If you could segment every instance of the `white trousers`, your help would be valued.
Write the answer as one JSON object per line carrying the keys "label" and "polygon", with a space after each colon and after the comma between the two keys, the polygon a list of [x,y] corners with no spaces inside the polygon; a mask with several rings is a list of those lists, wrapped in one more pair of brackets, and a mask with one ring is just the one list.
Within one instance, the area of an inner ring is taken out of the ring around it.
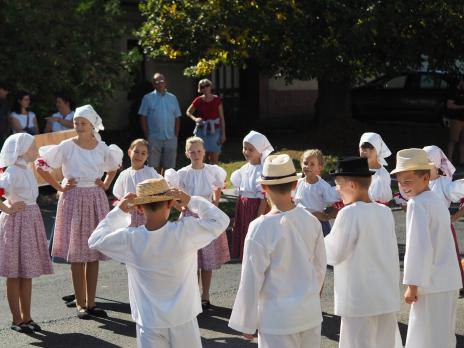
{"label": "white trousers", "polygon": [[456,322],[456,311],[458,295],[458,291],[452,291],[450,292],[443,292],[423,295],[419,295],[417,301],[411,305],[406,343],[405,348],[456,348],[456,342],[455,330]]}
{"label": "white trousers", "polygon": [[397,320],[396,313],[389,313],[375,316],[357,317],[341,317],[341,324],[339,346],[341,348],[395,348],[397,344],[398,325]]}
{"label": "white trousers", "polygon": [[261,348],[320,348],[321,344],[321,325],[298,333],[293,334],[283,335],[263,334],[258,331],[258,347]]}
{"label": "white trousers", "polygon": [[200,333],[196,317],[193,320],[181,325],[175,327],[159,329],[147,328],[137,325],[137,347],[140,348],[202,348]]}

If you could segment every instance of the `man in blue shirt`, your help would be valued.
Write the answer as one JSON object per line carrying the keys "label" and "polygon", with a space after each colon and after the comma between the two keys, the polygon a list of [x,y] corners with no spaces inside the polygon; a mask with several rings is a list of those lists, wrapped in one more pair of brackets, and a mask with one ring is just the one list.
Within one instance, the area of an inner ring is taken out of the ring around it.
{"label": "man in blue shirt", "polygon": [[166,90],[166,81],[164,76],[159,73],[155,73],[153,80],[154,91],[149,93],[144,96],[138,113],[140,116],[141,126],[144,133],[145,137],[149,142],[149,157],[148,161],[149,165],[154,167],[159,173],[163,173],[165,169],[175,168],[177,149],[177,139],[180,127],[180,119],[181,113],[177,97]]}

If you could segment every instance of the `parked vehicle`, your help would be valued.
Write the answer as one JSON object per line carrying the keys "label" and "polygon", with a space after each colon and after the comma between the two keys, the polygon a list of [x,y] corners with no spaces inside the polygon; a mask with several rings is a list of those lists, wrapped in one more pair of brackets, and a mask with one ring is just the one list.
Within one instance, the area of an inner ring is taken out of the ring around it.
{"label": "parked vehicle", "polygon": [[455,77],[446,73],[434,72],[408,72],[395,75],[383,76],[372,81],[362,86],[351,89],[351,102],[352,114],[354,118],[364,121],[395,121],[418,122],[442,122],[445,115],[446,107],[446,101],[449,90],[455,86],[457,82]]}

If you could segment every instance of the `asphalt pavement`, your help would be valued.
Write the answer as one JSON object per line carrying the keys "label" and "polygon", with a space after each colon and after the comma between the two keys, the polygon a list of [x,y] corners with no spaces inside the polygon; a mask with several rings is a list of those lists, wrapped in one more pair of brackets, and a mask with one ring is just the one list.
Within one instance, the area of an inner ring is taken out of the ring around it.
{"label": "asphalt pavement", "polygon": [[[44,330],[40,333],[28,335],[16,333],[9,329],[11,319],[4,286],[0,287],[0,347],[64,347],[68,348],[79,347],[135,347],[135,325],[131,319],[128,301],[127,278],[125,266],[115,261],[101,262],[97,296],[97,301],[101,307],[107,310],[109,317],[92,320],[78,320],[75,309],[65,307],[60,297],[72,293],[69,265],[55,264],[55,271],[54,275],[39,277],[33,281],[32,313],[34,320],[40,324]],[[239,283],[241,263],[229,263],[214,273],[211,295],[212,308],[198,317],[204,347],[257,347],[256,341],[252,343],[243,339],[240,334],[227,327],[227,323]],[[322,306],[324,319],[322,329],[322,347],[333,348],[338,346],[340,319],[333,314],[333,271],[328,269],[322,296]],[[397,224],[396,229],[401,260],[404,252],[405,233],[404,229],[405,215],[401,210],[395,210],[394,214]],[[457,347],[464,347],[464,299],[459,299],[458,306],[456,331],[458,342]],[[407,328],[409,306],[403,303],[398,317],[401,332],[404,341]],[[54,207],[44,208],[45,223],[50,226]],[[458,222],[457,228],[463,243],[464,222]]]}

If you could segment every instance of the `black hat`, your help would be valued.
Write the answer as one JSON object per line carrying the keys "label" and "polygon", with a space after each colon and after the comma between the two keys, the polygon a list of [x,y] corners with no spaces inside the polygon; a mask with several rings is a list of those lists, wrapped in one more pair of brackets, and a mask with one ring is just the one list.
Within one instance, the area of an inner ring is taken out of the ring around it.
{"label": "black hat", "polygon": [[349,157],[341,159],[337,162],[337,168],[329,173],[332,176],[347,176],[366,177],[371,176],[376,172],[369,170],[367,158],[358,157]]}

